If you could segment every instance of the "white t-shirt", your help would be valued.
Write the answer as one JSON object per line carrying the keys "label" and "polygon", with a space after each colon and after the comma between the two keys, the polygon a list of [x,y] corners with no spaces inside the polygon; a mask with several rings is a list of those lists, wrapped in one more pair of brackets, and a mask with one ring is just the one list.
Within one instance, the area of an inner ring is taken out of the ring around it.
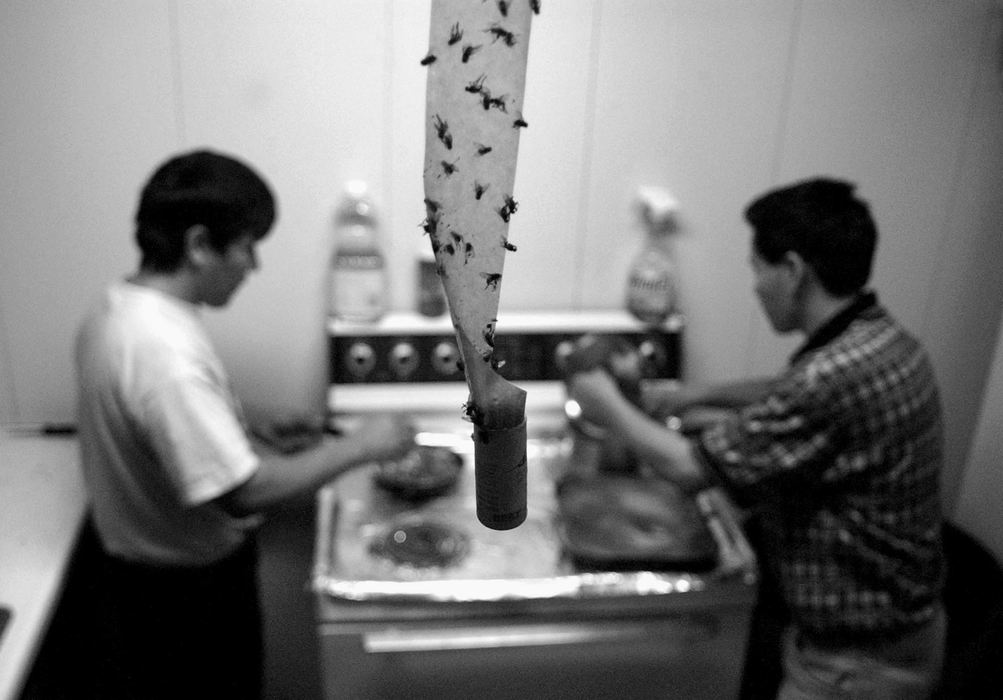
{"label": "white t-shirt", "polygon": [[158,291],[122,281],[111,286],[80,327],[76,347],[80,440],[83,468],[97,528],[106,549],[122,558],[156,564],[196,565],[210,563],[230,554],[244,542],[248,528],[258,523],[256,518],[236,519],[212,501],[249,479],[260,464],[245,431],[239,404],[230,390],[226,373],[203,327],[194,306]]}

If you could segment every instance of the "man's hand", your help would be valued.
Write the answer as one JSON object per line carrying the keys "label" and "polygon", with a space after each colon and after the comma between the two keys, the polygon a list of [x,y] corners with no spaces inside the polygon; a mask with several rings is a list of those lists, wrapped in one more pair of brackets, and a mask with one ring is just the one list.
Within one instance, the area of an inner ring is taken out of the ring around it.
{"label": "man's hand", "polygon": [[577,372],[568,379],[568,386],[569,396],[577,402],[581,409],[583,418],[589,422],[599,426],[609,426],[614,422],[615,412],[612,408],[626,401],[617,383],[607,371],[601,368],[597,368],[592,370]]}
{"label": "man's hand", "polygon": [[700,464],[694,459],[690,440],[648,416],[624,398],[613,378],[605,370],[598,369],[578,373],[568,379],[569,395],[581,406],[583,418],[593,424],[616,431],[616,439],[623,442],[658,473],[689,491],[694,491],[707,485],[707,479]]}
{"label": "man's hand", "polygon": [[373,461],[386,461],[399,459],[403,457],[415,448],[415,428],[402,414],[380,414],[366,418],[360,426],[352,433],[352,437],[359,441],[360,448],[367,453]]}

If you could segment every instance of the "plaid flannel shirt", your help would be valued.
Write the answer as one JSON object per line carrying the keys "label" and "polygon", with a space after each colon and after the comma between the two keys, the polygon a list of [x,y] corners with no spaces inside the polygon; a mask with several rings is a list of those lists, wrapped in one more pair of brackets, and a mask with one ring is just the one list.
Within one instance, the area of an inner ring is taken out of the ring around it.
{"label": "plaid flannel shirt", "polygon": [[765,396],[738,411],[733,419],[702,434],[699,451],[710,470],[718,475],[740,504],[754,507],[761,520],[761,560],[778,585],[795,623],[806,634],[832,639],[843,635],[854,638],[903,632],[933,618],[942,586],[944,567],[940,530],[941,514],[939,483],[942,460],[942,431],[940,401],[932,369],[924,350],[868,292],[812,336]]}

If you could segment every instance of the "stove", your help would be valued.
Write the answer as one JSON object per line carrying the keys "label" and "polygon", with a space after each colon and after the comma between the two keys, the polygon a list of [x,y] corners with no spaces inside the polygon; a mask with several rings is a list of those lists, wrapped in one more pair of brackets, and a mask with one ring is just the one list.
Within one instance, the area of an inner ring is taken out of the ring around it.
{"label": "stove", "polygon": [[667,689],[687,698],[735,697],[757,582],[755,558],[740,528],[738,512],[722,492],[713,488],[696,496],[698,508],[717,544],[718,557],[712,568],[696,571],[581,568],[563,550],[555,485],[585,457],[565,423],[561,361],[575,339],[586,333],[619,335],[634,343],[646,360],[646,383],[674,381],[680,376],[680,318],[653,329],[619,313],[522,315],[499,318],[495,344],[507,378],[527,390],[527,520],[507,532],[486,528],[477,521],[474,491],[472,426],[461,418],[467,390],[452,355],[456,345],[447,319],[388,318],[376,326],[330,325],[331,384],[328,398],[334,421],[349,424],[368,411],[395,409],[410,412],[419,430],[419,443],[446,446],[464,460],[459,478],[450,491],[424,501],[405,500],[378,485],[376,464],[348,472],[319,493],[313,588],[316,599],[325,693],[329,697],[647,697]]}
{"label": "stove", "polygon": [[[427,418],[419,419],[419,440],[453,445],[452,449],[465,460],[458,479],[449,492],[427,500],[404,499],[378,485],[377,464],[351,471],[320,493],[320,526],[315,587],[336,598],[355,600],[464,601],[495,598],[490,581],[516,581],[550,576],[559,570],[559,547],[551,522],[553,499],[540,472],[564,444],[552,438],[528,440],[526,457],[537,466],[527,484],[528,518],[513,532],[488,529],[477,521],[473,477],[473,444],[468,434],[429,431],[433,426]],[[395,535],[406,543],[409,528],[419,529],[424,526],[446,533],[458,543],[455,547],[443,546],[444,554],[455,554],[447,565],[413,565],[394,561],[393,545],[386,546],[385,539]]]}

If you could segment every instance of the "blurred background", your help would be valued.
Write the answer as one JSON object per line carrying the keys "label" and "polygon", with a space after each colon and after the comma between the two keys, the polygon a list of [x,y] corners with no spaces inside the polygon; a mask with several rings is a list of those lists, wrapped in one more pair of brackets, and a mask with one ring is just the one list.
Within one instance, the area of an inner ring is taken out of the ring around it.
{"label": "blurred background", "polygon": [[[883,301],[929,348],[942,386],[947,428],[946,508],[1003,553],[999,429],[1003,406],[1000,320],[1003,292],[1003,4],[995,0],[765,0],[751,4],[719,0],[545,0],[532,28],[522,137],[510,238],[519,248],[506,261],[501,310],[582,310],[622,308],[628,265],[644,240],[632,203],[639,186],[666,187],[679,201],[681,230],[673,242],[685,329],[686,378],[704,382],[778,370],[799,339],[774,337],[751,295],[747,230],[740,215],[751,198],[775,186],[817,174],[852,179],[871,203],[881,234],[873,283]],[[207,313],[207,322],[239,394],[251,410],[322,410],[326,385],[326,274],[332,248],[331,215],[346,180],[365,180],[375,197],[390,274],[392,310],[416,309],[416,258],[422,245],[425,75],[429,9],[428,0],[88,0],[6,0],[0,4],[0,398],[0,423],[73,420],[72,336],[80,316],[106,283],[135,269],[132,221],[139,187],[155,166],[175,152],[204,146],[238,154],[264,173],[278,195],[280,219],[260,249],[261,269],[224,313]]]}

